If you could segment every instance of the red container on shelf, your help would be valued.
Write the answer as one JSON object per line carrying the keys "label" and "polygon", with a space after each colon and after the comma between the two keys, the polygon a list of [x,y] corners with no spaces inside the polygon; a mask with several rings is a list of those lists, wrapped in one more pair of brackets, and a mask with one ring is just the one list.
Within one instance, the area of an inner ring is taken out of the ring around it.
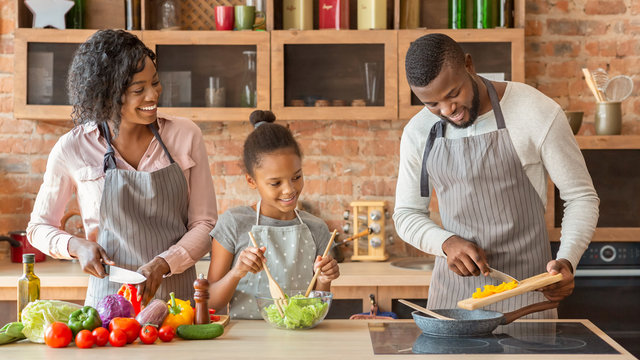
{"label": "red container on shelf", "polygon": [[349,0],[319,0],[319,29],[349,29]]}
{"label": "red container on shelf", "polygon": [[14,231],[9,233],[9,237],[5,236],[0,236],[0,241],[8,241],[11,245],[11,261],[15,263],[22,263],[22,255],[24,254],[31,253],[35,254],[35,261],[38,262],[44,261],[46,259],[46,255],[31,245],[27,239],[26,232],[24,231]]}

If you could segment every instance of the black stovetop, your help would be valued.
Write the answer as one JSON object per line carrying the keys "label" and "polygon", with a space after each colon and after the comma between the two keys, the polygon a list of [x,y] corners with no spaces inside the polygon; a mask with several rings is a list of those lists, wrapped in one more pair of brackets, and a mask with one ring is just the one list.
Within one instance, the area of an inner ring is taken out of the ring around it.
{"label": "black stovetop", "polygon": [[402,322],[368,323],[374,354],[491,354],[495,353],[526,354],[621,354],[580,322],[532,322],[520,321],[504,326],[499,326],[492,334],[478,337],[436,337],[423,334],[415,323]]}

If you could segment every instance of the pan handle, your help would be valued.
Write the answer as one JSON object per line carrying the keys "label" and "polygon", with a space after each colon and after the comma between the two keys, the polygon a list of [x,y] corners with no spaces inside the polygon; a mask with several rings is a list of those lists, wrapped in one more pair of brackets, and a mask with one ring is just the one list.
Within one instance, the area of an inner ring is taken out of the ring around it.
{"label": "pan handle", "polygon": [[505,325],[510,323],[517,319],[529,314],[546,310],[557,308],[560,302],[542,301],[513,311],[508,313],[504,313],[504,320],[501,325]]}

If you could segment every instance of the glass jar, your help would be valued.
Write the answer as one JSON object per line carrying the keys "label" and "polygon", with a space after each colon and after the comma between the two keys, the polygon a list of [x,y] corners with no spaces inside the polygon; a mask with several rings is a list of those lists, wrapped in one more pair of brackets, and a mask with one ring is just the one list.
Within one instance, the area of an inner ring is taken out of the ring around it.
{"label": "glass jar", "polygon": [[218,77],[210,76],[209,79],[209,86],[205,90],[205,107],[226,107],[226,92],[222,78]]}
{"label": "glass jar", "polygon": [[162,30],[180,30],[180,2],[177,0],[156,0],[155,9],[155,29]]}
{"label": "glass jar", "polygon": [[448,28],[453,29],[462,29],[467,27],[466,6],[466,0],[449,0],[448,13],[449,11],[448,24]]}
{"label": "glass jar", "polygon": [[28,303],[40,299],[40,279],[36,276],[34,272],[35,254],[23,254],[23,275],[18,279],[17,314],[17,321],[21,321],[21,313]]}
{"label": "glass jar", "polygon": [[257,107],[256,72],[256,51],[250,50],[248,51],[242,51],[245,59],[245,71],[241,83],[241,90],[240,107]]}

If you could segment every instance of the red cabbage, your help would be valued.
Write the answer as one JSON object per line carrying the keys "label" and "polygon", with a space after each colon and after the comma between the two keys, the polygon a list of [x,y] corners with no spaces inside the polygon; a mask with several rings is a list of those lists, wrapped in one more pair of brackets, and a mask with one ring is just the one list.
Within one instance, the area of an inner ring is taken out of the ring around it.
{"label": "red cabbage", "polygon": [[96,310],[98,311],[104,327],[107,328],[112,318],[121,317],[131,318],[135,316],[135,312],[133,306],[126,298],[121,295],[115,294],[105,296],[97,305]]}

